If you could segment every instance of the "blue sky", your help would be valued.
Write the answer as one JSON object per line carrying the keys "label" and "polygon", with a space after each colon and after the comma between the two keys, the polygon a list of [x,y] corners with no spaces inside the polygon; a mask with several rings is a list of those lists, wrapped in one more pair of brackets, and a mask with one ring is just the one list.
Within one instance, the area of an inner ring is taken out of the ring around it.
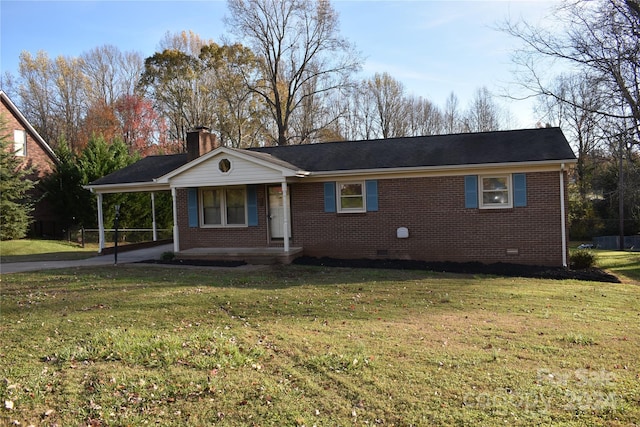
{"label": "blue sky", "polygon": [[[516,19],[522,17],[533,23],[541,21],[551,13],[551,8],[558,1],[377,1],[333,0],[332,4],[339,14],[341,34],[354,44],[364,57],[362,77],[368,77],[377,72],[387,72],[404,84],[408,93],[425,97],[442,108],[451,91],[457,95],[461,108],[465,108],[477,89],[484,86],[494,93],[502,93],[504,87],[515,89],[510,55],[516,45],[516,41],[496,30],[494,26],[507,18]],[[17,73],[20,52],[45,50],[52,59],[59,55],[77,56],[93,48],[108,44],[115,45],[122,51],[138,51],[145,57],[152,55],[166,32],[174,33],[190,29],[203,38],[220,42],[223,35],[228,35],[222,19],[227,14],[226,1],[169,1],[147,0],[125,1],[60,1],[0,0],[0,71]],[[500,98],[501,103],[514,114],[514,127],[533,127],[537,121],[531,109],[532,102],[509,102]]]}

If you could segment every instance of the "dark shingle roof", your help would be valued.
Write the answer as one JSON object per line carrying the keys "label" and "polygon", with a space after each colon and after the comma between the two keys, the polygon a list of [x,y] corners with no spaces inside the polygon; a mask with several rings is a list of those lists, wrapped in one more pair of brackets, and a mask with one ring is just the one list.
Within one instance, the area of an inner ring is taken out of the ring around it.
{"label": "dark shingle roof", "polygon": [[[399,138],[359,141],[337,142],[303,145],[250,148],[246,153],[281,166],[312,172],[450,166],[553,161],[572,161],[576,158],[564,135],[559,128],[533,129]],[[161,156],[150,156],[122,169],[90,183],[91,186],[150,182],[186,164],[187,154]]]}
{"label": "dark shingle roof", "polygon": [[90,185],[98,185],[121,184],[150,182],[174,170],[187,163],[187,153],[182,154],[148,156],[124,168],[91,182]]}
{"label": "dark shingle roof", "polygon": [[304,145],[251,148],[250,150],[267,153],[309,172],[395,168],[426,167],[524,162],[574,160],[575,156],[559,127],[523,130],[398,138],[378,140],[338,142]]}

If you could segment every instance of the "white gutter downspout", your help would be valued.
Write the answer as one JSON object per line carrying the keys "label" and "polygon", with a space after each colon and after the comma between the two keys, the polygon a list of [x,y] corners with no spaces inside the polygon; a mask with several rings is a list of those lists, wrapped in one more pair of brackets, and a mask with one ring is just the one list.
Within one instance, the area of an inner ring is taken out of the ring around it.
{"label": "white gutter downspout", "polygon": [[564,174],[565,164],[562,162],[560,172],[560,197],[561,217],[561,221],[562,255],[563,267],[567,268],[567,253],[566,230],[565,205],[564,184]]}
{"label": "white gutter downspout", "polygon": [[173,220],[173,239],[174,253],[179,253],[179,235],[178,226],[177,203],[177,193],[176,188],[171,187],[171,192],[172,198]]}

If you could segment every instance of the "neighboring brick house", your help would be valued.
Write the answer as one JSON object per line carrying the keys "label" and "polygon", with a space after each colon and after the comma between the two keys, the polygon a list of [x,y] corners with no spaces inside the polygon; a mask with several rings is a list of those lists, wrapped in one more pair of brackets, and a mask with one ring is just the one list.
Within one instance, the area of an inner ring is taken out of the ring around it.
{"label": "neighboring brick house", "polygon": [[218,257],[229,254],[248,259],[255,252],[278,251],[284,263],[302,254],[317,257],[386,259],[493,263],[500,262],[556,266],[567,266],[567,169],[577,159],[559,128],[521,130],[257,148],[245,150],[220,147],[209,150],[206,132],[190,133],[187,143],[191,154],[148,157],[135,164],[93,182],[87,187],[98,194],[123,191],[149,191],[172,190],[174,204],[174,249],[179,257]]}
{"label": "neighboring brick house", "polygon": [[[52,149],[37,132],[3,90],[0,90],[0,115],[2,119],[3,132],[6,132],[8,138],[13,141],[12,149],[16,156],[23,159],[21,166],[22,169],[32,168],[33,173],[27,177],[36,182],[52,172],[54,167],[58,160]],[[32,214],[32,222],[29,234],[33,236],[44,237],[54,236],[59,234],[57,227],[57,219],[49,205],[42,197],[42,192],[36,187],[31,193],[32,199],[36,202]]]}

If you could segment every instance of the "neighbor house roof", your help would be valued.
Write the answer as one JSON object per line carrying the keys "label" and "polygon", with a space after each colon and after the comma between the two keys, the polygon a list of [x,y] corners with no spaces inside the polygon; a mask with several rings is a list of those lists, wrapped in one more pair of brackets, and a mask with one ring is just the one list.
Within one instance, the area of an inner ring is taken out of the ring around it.
{"label": "neighbor house roof", "polygon": [[251,150],[269,154],[309,172],[427,167],[556,161],[570,161],[576,158],[561,130],[557,128],[534,129],[413,137],[360,141],[323,143],[319,144],[252,148]]}
{"label": "neighbor house roof", "polygon": [[[278,166],[314,174],[334,171],[399,169],[408,168],[431,168],[476,165],[493,165],[521,163],[552,163],[575,162],[576,157],[559,127],[532,129],[399,138],[359,141],[337,142],[290,146],[262,147],[244,150],[226,149],[230,152],[237,151]],[[187,154],[161,156],[150,156],[122,169],[90,183],[87,188],[152,183],[157,179],[187,166]],[[206,159],[201,158],[193,160],[194,165]]]}

